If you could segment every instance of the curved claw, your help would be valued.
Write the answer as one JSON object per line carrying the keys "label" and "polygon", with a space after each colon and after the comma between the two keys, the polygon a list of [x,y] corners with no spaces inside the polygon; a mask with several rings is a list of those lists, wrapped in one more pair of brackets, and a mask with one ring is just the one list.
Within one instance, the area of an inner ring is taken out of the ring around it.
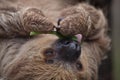
{"label": "curved claw", "polygon": [[57,22],[58,27],[59,26],[61,21],[63,20],[63,18],[59,18]]}

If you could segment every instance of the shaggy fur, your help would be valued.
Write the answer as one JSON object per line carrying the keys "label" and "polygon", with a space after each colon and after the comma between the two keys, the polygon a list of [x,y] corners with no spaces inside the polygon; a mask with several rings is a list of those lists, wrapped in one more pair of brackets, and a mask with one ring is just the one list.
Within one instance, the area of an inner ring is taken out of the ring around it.
{"label": "shaggy fur", "polygon": [[[79,2],[76,0],[75,1],[69,0],[16,0],[11,0],[9,1],[5,0],[1,0],[0,3],[0,79],[3,80],[98,80],[98,68],[100,64],[102,59],[104,59],[106,51],[109,49],[110,40],[106,33],[107,31],[107,22],[101,10],[98,10],[91,6],[85,3],[77,4]],[[32,31],[34,31],[46,33],[53,30],[53,28],[55,28],[57,21],[59,18],[63,18],[61,22],[60,23],[59,31],[64,35],[74,35],[80,33],[83,35],[83,42],[81,45],[81,55],[77,61],[78,62],[72,63],[68,63],[63,61],[57,60],[54,61],[54,63],[50,64],[46,62],[47,59],[51,59],[53,57],[48,57],[44,55],[44,51],[45,51],[50,48],[54,48],[53,44],[58,40],[58,37],[54,35],[50,34],[41,34],[37,36],[33,37],[30,37],[29,34]],[[81,66],[81,68],[79,64],[83,65]]]}

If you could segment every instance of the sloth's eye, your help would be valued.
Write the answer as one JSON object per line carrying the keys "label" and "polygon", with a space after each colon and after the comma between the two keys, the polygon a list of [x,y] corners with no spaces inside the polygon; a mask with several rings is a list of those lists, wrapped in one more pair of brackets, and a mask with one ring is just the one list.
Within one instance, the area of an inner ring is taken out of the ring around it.
{"label": "sloth's eye", "polygon": [[79,62],[77,62],[76,65],[77,69],[81,71],[83,67],[81,63]]}
{"label": "sloth's eye", "polygon": [[46,49],[44,53],[45,56],[49,56],[49,57],[54,55],[54,50],[52,49]]}
{"label": "sloth's eye", "polygon": [[44,51],[44,55],[47,59],[51,59],[54,58],[55,55],[55,51],[53,49],[49,48]]}

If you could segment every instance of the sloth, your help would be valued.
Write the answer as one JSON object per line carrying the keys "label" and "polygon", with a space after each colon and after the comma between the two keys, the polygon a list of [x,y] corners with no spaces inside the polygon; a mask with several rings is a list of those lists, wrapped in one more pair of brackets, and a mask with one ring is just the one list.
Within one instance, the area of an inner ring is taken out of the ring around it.
{"label": "sloth", "polygon": [[[0,1],[0,80],[98,80],[98,69],[101,62],[106,56],[106,52],[110,49],[110,40],[107,34],[107,21],[102,11],[103,10],[97,9],[87,3],[79,3],[78,0],[72,1],[74,0],[17,0],[3,0],[5,1]],[[77,37],[77,41],[70,39],[61,39],[57,36],[53,34],[49,34],[49,32],[53,31],[55,29],[60,33],[65,36],[75,36]],[[30,36],[30,31],[40,32],[41,34]]]}

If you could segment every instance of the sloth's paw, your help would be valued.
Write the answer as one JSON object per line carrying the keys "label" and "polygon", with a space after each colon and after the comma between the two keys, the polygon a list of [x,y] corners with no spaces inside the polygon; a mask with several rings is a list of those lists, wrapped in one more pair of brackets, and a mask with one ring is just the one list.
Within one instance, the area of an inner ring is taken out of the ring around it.
{"label": "sloth's paw", "polygon": [[53,23],[46,17],[45,16],[42,12],[41,10],[34,8],[30,8],[26,10],[23,12],[23,19],[22,17],[23,21],[23,25],[26,31],[27,30],[29,32],[33,31],[40,32],[44,32],[44,33],[52,31],[54,27]]}
{"label": "sloth's paw", "polygon": [[91,26],[91,21],[89,16],[87,12],[83,9],[80,10],[74,7],[72,8],[70,8],[63,11],[61,15],[62,19],[63,20],[58,20],[61,21],[57,23],[59,23],[59,27],[57,28],[59,28],[59,32],[64,35],[70,35],[83,34],[81,35],[86,36],[89,31],[89,30]]}

